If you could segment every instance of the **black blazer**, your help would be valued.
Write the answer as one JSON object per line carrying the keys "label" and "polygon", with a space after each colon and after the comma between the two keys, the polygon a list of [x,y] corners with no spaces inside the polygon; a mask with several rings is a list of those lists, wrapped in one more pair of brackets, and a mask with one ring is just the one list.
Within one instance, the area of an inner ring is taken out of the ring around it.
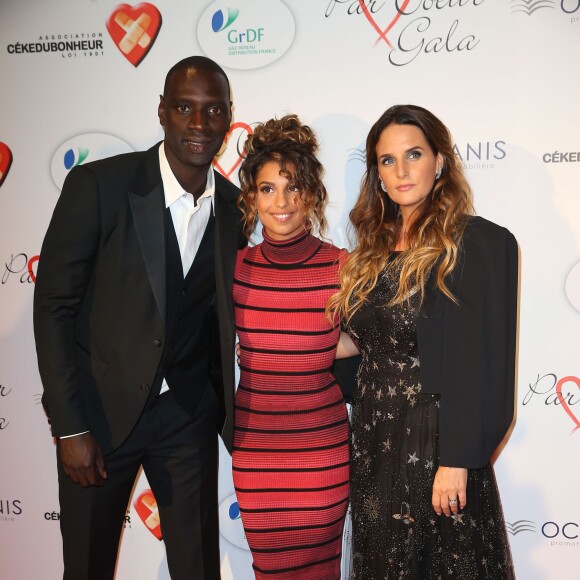
{"label": "black blazer", "polygon": [[[165,201],[158,157],[158,144],[147,151],[122,155],[76,167],[67,176],[44,240],[39,260],[34,301],[34,327],[39,368],[54,436],[68,435],[91,430],[106,453],[113,450],[123,442],[139,418],[154,382],[165,343],[166,321],[166,260],[164,222]],[[240,190],[215,171],[215,241],[216,309],[219,316],[219,353],[215,353],[222,363],[219,375],[218,394],[228,416],[226,432],[231,431],[230,418],[233,411],[235,330],[233,314],[232,285],[237,250],[242,242],[240,213],[235,203]]]}
{"label": "black blazer", "polygon": [[479,217],[470,217],[459,248],[459,262],[450,279],[449,286],[459,304],[453,302],[436,289],[434,276],[428,281],[426,298],[418,318],[417,327],[422,393],[440,393],[439,434],[440,464],[446,466],[476,468],[485,466],[510,427],[514,414],[514,403],[518,278],[518,248],[514,236],[506,229]]}

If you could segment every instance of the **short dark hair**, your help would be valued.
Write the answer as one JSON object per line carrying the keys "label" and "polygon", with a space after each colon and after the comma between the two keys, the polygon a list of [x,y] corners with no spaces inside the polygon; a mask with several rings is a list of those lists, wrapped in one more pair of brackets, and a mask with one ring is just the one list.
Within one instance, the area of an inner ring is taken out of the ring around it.
{"label": "short dark hair", "polygon": [[229,95],[231,99],[231,90],[229,80],[225,72],[215,61],[203,56],[191,56],[181,60],[171,67],[166,76],[164,84],[163,95],[165,97],[167,90],[168,84],[171,78],[176,72],[192,68],[216,72],[224,77],[227,83]]}

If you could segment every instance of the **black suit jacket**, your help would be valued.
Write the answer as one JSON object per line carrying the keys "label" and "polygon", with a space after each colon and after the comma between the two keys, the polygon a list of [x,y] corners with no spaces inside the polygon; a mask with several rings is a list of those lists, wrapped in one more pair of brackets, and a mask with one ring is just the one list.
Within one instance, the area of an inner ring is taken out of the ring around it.
{"label": "black suit jacket", "polygon": [[508,230],[479,217],[470,217],[459,248],[459,262],[449,281],[449,287],[459,303],[453,302],[436,289],[435,276],[428,281],[426,298],[418,319],[417,328],[422,392],[440,394],[439,427],[439,452],[441,465],[457,467],[478,468],[486,464],[510,427],[514,414],[515,369],[518,283],[518,250],[515,238]]}
{"label": "black suit jacket", "polygon": [[[34,305],[34,326],[39,368],[54,435],[60,436],[91,430],[106,453],[123,443],[140,416],[156,377],[166,338],[166,260],[164,222],[165,201],[156,145],[147,151],[122,155],[76,167],[67,176],[44,241],[38,266]],[[219,381],[218,395],[229,418],[233,410],[235,333],[231,290],[237,249],[242,242],[240,216],[236,203],[239,190],[216,172],[215,219],[216,310],[219,317],[219,339],[217,356],[223,363],[213,377]]]}

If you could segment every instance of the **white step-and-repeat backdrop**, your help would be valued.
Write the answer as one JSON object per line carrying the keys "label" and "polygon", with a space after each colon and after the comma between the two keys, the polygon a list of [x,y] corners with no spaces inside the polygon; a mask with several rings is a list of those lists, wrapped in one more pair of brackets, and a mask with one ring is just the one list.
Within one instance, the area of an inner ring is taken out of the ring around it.
{"label": "white step-and-repeat backdrop", "polygon": [[[334,243],[348,248],[347,222],[363,170],[363,144],[370,126],[386,108],[395,103],[417,103],[434,111],[450,128],[474,189],[477,213],[512,229],[521,247],[521,290],[517,421],[511,437],[495,462],[518,579],[561,580],[578,578],[580,565],[580,341],[580,75],[580,0],[170,0],[125,4],[107,0],[2,0],[0,7],[0,531],[0,577],[12,580],[56,580],[62,573],[54,444],[40,404],[41,386],[36,366],[31,317],[33,288],[40,244],[65,176],[73,166],[117,153],[148,148],[162,137],[156,110],[166,71],[184,56],[203,53],[223,65],[231,80],[235,104],[235,122],[217,169],[236,182],[240,148],[254,123],[290,112],[297,113],[318,132],[331,202],[328,213]],[[116,577],[143,580],[169,578],[146,479],[139,479],[128,509]],[[231,481],[229,457],[222,450],[219,494],[223,578],[239,580],[253,578]]]}

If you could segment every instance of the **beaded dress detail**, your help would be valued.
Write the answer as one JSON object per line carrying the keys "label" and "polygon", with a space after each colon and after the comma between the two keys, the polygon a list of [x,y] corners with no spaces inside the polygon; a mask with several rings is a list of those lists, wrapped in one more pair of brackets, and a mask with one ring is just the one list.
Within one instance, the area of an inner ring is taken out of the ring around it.
{"label": "beaded dress detail", "polygon": [[360,580],[406,579],[425,580],[455,579],[464,580],[509,580],[514,578],[511,558],[498,491],[491,466],[468,471],[467,507],[451,517],[437,516],[431,504],[433,479],[438,468],[438,419],[439,395],[421,394],[415,318],[419,297],[417,293],[403,303],[386,307],[396,292],[397,278],[388,267],[361,308],[354,314],[345,329],[359,347],[362,358],[352,403],[352,427],[353,431],[351,500],[353,527],[353,578]]}

